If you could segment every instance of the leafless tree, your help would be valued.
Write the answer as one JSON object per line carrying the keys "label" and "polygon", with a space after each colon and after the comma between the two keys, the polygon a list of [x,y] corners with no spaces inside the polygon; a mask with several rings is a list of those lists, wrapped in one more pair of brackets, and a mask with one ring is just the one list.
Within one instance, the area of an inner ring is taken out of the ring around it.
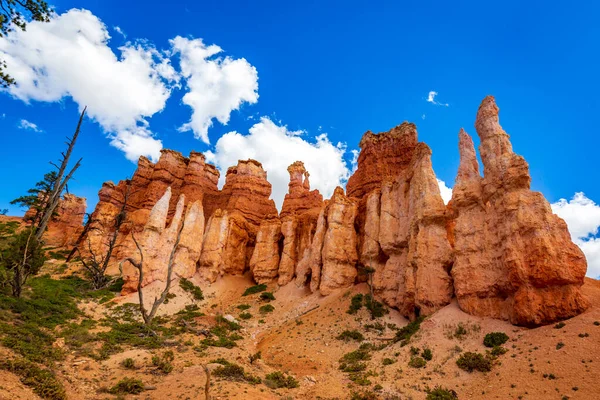
{"label": "leafless tree", "polygon": [[173,264],[175,256],[175,253],[180,241],[182,231],[184,227],[185,222],[183,219],[181,225],[178,230],[176,239],[170,254],[167,267],[167,277],[165,287],[160,297],[155,298],[154,302],[149,312],[145,307],[144,302],[143,290],[142,285],[144,277],[143,268],[144,259],[142,249],[132,230],[132,237],[140,256],[140,261],[137,261],[130,257],[125,259],[120,263],[128,262],[134,266],[138,271],[138,291],[140,311],[145,324],[148,326],[152,323],[158,309],[164,302],[167,298],[171,287],[172,279]]}
{"label": "leafless tree", "polygon": [[[111,284],[116,278],[110,279],[106,274],[113,252],[115,249],[118,235],[121,227],[126,220],[128,200],[130,193],[130,181],[127,179],[127,186],[121,207],[114,220],[113,232],[108,242],[107,246],[106,253],[102,255],[97,255],[91,244],[89,236],[87,242],[89,255],[84,257],[79,250],[79,245],[77,244],[67,259],[68,261],[74,252],[80,253],[80,260],[90,277],[94,289],[101,289]],[[92,226],[94,222],[90,217],[84,231],[90,232],[94,230],[100,230],[100,228]]]}
{"label": "leafless tree", "polygon": [[76,130],[72,137],[67,139],[67,151],[61,154],[62,156],[60,166],[53,163],[50,163],[58,169],[57,177],[49,193],[41,214],[39,224],[37,227],[35,236],[38,241],[40,241],[53,214],[59,202],[68,182],[72,177],[76,170],[80,167],[82,158],[80,158],[67,174],[66,173],[70,157],[79,134],[81,126],[87,107],[81,113]]}

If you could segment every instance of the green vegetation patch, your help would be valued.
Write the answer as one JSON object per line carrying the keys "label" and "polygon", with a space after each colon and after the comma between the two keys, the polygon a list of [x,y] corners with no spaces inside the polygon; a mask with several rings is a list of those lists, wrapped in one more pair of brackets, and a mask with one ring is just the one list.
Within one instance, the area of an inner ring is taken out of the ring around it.
{"label": "green vegetation patch", "polygon": [[351,303],[348,310],[347,311],[348,314],[356,314],[363,306],[363,294],[358,294],[354,295],[351,300]]}
{"label": "green vegetation patch", "polygon": [[364,340],[365,339],[363,335],[358,331],[356,330],[346,330],[336,337],[336,339],[345,341],[349,341],[352,340],[360,342]]}
{"label": "green vegetation patch", "polygon": [[122,394],[140,394],[145,390],[145,386],[141,380],[127,377],[122,379],[110,389],[108,391],[109,393],[117,395]]}
{"label": "green vegetation patch", "polygon": [[453,390],[447,389],[437,385],[434,389],[427,390],[427,395],[426,400],[454,400],[458,399],[457,393]]}
{"label": "green vegetation patch", "polygon": [[290,389],[299,387],[299,383],[294,377],[290,375],[286,375],[279,371],[277,371],[266,375],[264,382],[265,385],[271,389],[286,388]]}
{"label": "green vegetation patch", "polygon": [[400,329],[396,331],[396,334],[394,340],[396,342],[401,341],[401,346],[405,346],[409,341],[412,336],[420,329],[420,325],[423,321],[425,317],[421,316]]}
{"label": "green vegetation patch", "polygon": [[464,352],[459,358],[456,362],[458,367],[468,372],[478,371],[483,372],[487,372],[491,371],[492,365],[490,358],[483,355],[479,353],[469,352]]}
{"label": "green vegetation patch", "polygon": [[492,348],[496,346],[500,346],[508,341],[509,339],[508,335],[507,335],[503,332],[492,332],[485,335],[483,343],[486,347],[488,347]]}
{"label": "green vegetation patch", "polygon": [[227,380],[240,382],[244,381],[253,384],[257,384],[261,383],[261,379],[246,372],[242,366],[229,362],[225,365],[219,366],[213,371],[213,375]]}
{"label": "green vegetation patch", "polygon": [[193,298],[195,300],[199,301],[204,300],[204,296],[202,291],[200,287],[196,286],[194,283],[189,280],[185,278],[181,278],[179,282],[179,286],[185,291],[189,293]]}
{"label": "green vegetation patch", "polygon": [[267,285],[265,284],[261,284],[259,285],[255,285],[248,288],[245,291],[242,295],[242,296],[246,296],[258,293],[263,292],[267,289]]}
{"label": "green vegetation patch", "polygon": [[6,370],[18,376],[23,384],[31,388],[37,395],[43,399],[52,400],[60,400],[67,399],[65,390],[54,374],[54,373],[47,369],[43,369],[31,362],[21,358],[16,360],[4,360],[0,362],[0,369]]}
{"label": "green vegetation patch", "polygon": [[259,308],[259,312],[263,314],[269,313],[274,311],[275,308],[270,304],[265,304],[267,305],[264,305]]}

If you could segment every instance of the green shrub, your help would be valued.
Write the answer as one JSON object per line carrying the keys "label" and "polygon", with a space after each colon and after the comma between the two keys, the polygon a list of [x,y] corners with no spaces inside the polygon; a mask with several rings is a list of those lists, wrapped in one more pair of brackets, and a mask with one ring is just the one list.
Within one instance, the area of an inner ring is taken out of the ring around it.
{"label": "green shrub", "polygon": [[427,361],[431,361],[433,356],[432,353],[432,352],[429,348],[425,348],[421,354],[421,357]]}
{"label": "green shrub", "polygon": [[382,334],[383,333],[385,329],[385,325],[379,322],[376,322],[372,324],[368,324],[364,325],[364,328],[368,331],[369,331],[373,330],[378,332],[378,334]]}
{"label": "green shrub", "polygon": [[0,368],[8,371],[18,376],[23,384],[31,388],[37,395],[43,399],[52,400],[62,400],[67,399],[65,389],[53,373],[49,370],[40,368],[35,364],[24,359],[18,359],[16,360],[4,360],[0,362]]}
{"label": "green shrub", "polygon": [[342,362],[339,367],[339,368],[342,372],[346,372],[350,373],[363,371],[367,369],[367,364],[363,362]]}
{"label": "green shrub", "polygon": [[185,291],[189,293],[195,300],[200,301],[204,299],[204,296],[202,291],[200,287],[196,286],[194,283],[189,280],[185,278],[181,278],[179,282],[179,286]]}
{"label": "green shrub", "polygon": [[244,368],[236,364],[227,362],[227,363],[215,369],[212,374],[215,376],[220,377],[227,380],[240,382],[245,381],[252,384],[257,384],[261,382],[260,378],[247,373],[244,370]]}
{"label": "green shrub", "polygon": [[267,285],[265,284],[262,284],[258,285],[252,286],[246,289],[242,296],[246,296],[254,294],[261,292],[263,292],[267,289]]}
{"label": "green shrub", "polygon": [[136,368],[135,363],[135,361],[131,358],[125,358],[121,363],[122,366],[127,369],[134,369]]}
{"label": "green shrub", "polygon": [[454,332],[454,337],[461,339],[465,336],[468,332],[464,325],[461,323],[459,323],[456,328]]}
{"label": "green shrub", "polygon": [[141,393],[146,389],[142,381],[138,379],[126,377],[122,379],[115,385],[110,389],[109,388],[109,393],[114,394],[137,394]]}
{"label": "green shrub", "polygon": [[556,346],[556,350],[558,350],[565,346],[565,344],[561,341],[562,342],[558,342]]}
{"label": "green shrub", "polygon": [[165,352],[160,356],[156,355],[152,357],[152,363],[157,369],[159,371],[165,374],[169,374],[173,369],[172,363],[174,360],[174,353],[170,350]]}
{"label": "green shrub", "polygon": [[394,340],[396,342],[401,341],[402,346],[406,345],[412,336],[420,329],[420,325],[425,318],[421,316],[408,324],[397,331]]}
{"label": "green shrub", "polygon": [[416,347],[412,346],[411,346],[410,350],[410,354],[413,355],[418,355],[420,351],[420,349]]}
{"label": "green shrub", "polygon": [[501,346],[494,346],[490,352],[490,355],[494,357],[497,357],[504,354],[508,351],[507,349]]}
{"label": "green shrub", "polygon": [[300,387],[298,382],[293,376],[284,374],[281,372],[277,371],[266,375],[264,383],[268,387],[272,389],[285,388],[290,389]]}
{"label": "green shrub", "polygon": [[458,399],[458,395],[454,390],[446,389],[440,386],[437,386],[433,389],[427,391],[427,395],[426,400],[454,400]]}
{"label": "green shrub", "polygon": [[390,358],[384,358],[382,362],[382,363],[384,366],[394,364],[395,362],[396,361]]}
{"label": "green shrub", "polygon": [[245,312],[241,313],[240,312],[239,317],[240,319],[247,320],[251,318],[252,318],[252,314]]}
{"label": "green shrub", "polygon": [[488,347],[492,348],[496,346],[499,346],[507,342],[509,338],[504,332],[493,332],[485,335],[483,343],[486,347]]}
{"label": "green shrub", "polygon": [[217,358],[219,359],[211,360],[210,363],[225,365],[224,366],[232,364],[230,362],[223,358]]}
{"label": "green shrub", "polygon": [[253,362],[255,361],[262,358],[262,354],[261,351],[258,351],[258,352],[249,356],[250,365],[251,364],[255,363]]}
{"label": "green shrub", "polygon": [[423,358],[419,357],[411,357],[411,358],[408,364],[410,367],[417,368],[421,368],[425,367],[426,363],[426,362]]}
{"label": "green shrub", "polygon": [[363,361],[367,361],[371,359],[371,357],[370,353],[366,350],[362,349],[359,349],[345,354],[340,360],[340,362],[348,362]]}
{"label": "green shrub", "polygon": [[370,374],[358,373],[352,373],[349,375],[349,379],[356,384],[362,386],[367,386],[371,384],[371,381],[367,377],[371,375]]}
{"label": "green shrub", "polygon": [[275,300],[275,297],[272,292],[262,292],[259,297],[261,300],[266,301],[271,301]]}
{"label": "green shrub", "polygon": [[264,305],[259,308],[259,312],[263,314],[269,313],[274,311],[275,308],[270,304],[265,304],[267,305]]}
{"label": "green shrub", "polygon": [[238,309],[242,311],[244,311],[251,308],[251,306],[247,304],[241,304],[237,306]]}
{"label": "green shrub", "polygon": [[364,297],[365,299],[365,307],[370,311],[372,318],[377,318],[382,317],[390,311],[381,303],[372,298],[370,294],[368,294]]}
{"label": "green shrub", "polygon": [[352,392],[351,395],[350,400],[379,400],[380,398],[378,395],[370,391],[367,391],[363,392]]}
{"label": "green shrub", "polygon": [[485,372],[491,371],[492,364],[490,359],[479,353],[469,352],[464,352],[459,358],[456,363],[457,363],[458,367],[468,372],[476,371]]}
{"label": "green shrub", "polygon": [[352,297],[350,306],[347,312],[349,314],[356,314],[363,306],[363,294],[359,293]]}
{"label": "green shrub", "polygon": [[360,342],[364,340],[364,336],[359,332],[356,330],[346,330],[336,337],[338,340],[342,340],[346,341],[353,340]]}
{"label": "green shrub", "polygon": [[560,329],[567,325],[563,322],[560,322],[554,325],[555,330],[556,329]]}
{"label": "green shrub", "polygon": [[227,330],[232,331],[237,331],[241,330],[241,326],[237,323],[235,321],[231,321],[220,315],[216,317],[216,320],[219,325],[220,326],[224,326]]}

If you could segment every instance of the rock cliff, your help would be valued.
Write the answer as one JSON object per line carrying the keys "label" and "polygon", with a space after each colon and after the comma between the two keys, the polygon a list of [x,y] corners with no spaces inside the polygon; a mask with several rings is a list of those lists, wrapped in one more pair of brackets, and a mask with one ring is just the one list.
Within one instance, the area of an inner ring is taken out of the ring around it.
{"label": "rock cliff", "polygon": [[[44,234],[44,240],[46,245],[56,247],[69,247],[75,245],[84,228],[83,223],[87,205],[85,198],[78,197],[72,194],[65,194],[59,202],[55,210],[55,215],[52,217]],[[27,220],[34,216],[36,212],[32,207],[25,214],[23,219]]]}
{"label": "rock cliff", "polygon": [[[276,210],[266,172],[257,160],[242,160],[228,170],[222,191],[217,188],[219,173],[200,153],[191,153],[189,158],[165,149],[155,166],[142,156],[132,180],[104,184],[99,194],[100,200],[91,218],[96,228],[85,237],[91,248],[101,252],[115,226],[115,219],[126,201],[126,223],[120,227],[115,263],[138,252],[131,234],[138,236],[146,258],[144,284],[164,279],[170,253],[174,251],[174,273],[185,278],[197,273],[209,283],[226,274],[240,275],[249,272],[257,283],[295,284],[326,295],[359,282],[369,281],[377,298],[411,319],[437,311],[456,297],[461,308],[472,314],[506,319],[515,324],[534,326],[580,314],[589,304],[580,291],[587,265],[581,250],[572,243],[565,222],[553,214],[542,194],[531,191],[527,162],[513,152],[509,138],[499,125],[498,108],[490,96],[480,106],[475,125],[481,143],[479,149],[484,170],[482,178],[473,141],[463,129],[459,134],[460,163],[452,198],[448,206],[444,205],[432,165],[430,147],[418,141],[416,125],[405,122],[385,133],[366,132],[361,141],[357,169],[347,182],[347,192],[339,186],[329,200],[325,200],[317,190],[310,190],[309,174],[300,160],[289,166],[290,181],[280,214]],[[125,275],[124,291],[136,290],[137,272],[129,269]],[[180,241],[173,251],[174,238],[182,225]]]}

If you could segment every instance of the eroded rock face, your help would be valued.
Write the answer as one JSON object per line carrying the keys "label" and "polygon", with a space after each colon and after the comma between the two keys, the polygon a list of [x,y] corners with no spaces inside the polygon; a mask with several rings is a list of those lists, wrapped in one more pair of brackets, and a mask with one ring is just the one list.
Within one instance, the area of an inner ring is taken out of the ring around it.
{"label": "eroded rock face", "polygon": [[571,240],[565,222],[552,212],[549,204],[540,193],[531,191],[528,165],[522,157],[514,153],[508,136],[499,125],[498,108],[491,96],[483,100],[478,112],[475,126],[481,141],[480,152],[484,167],[484,178],[480,177],[472,140],[463,130],[459,134],[459,148],[461,161],[450,207],[455,216],[455,226],[453,230],[455,261],[452,273],[456,293],[460,307],[468,313],[505,319],[515,324],[532,326],[549,323],[576,315],[587,308],[588,303],[580,291],[587,267],[583,253]]}
{"label": "eroded rock face", "polygon": [[[189,204],[184,217],[185,197],[182,193],[179,197],[175,212],[170,224],[167,227],[167,220],[172,192],[169,186],[163,195],[152,209],[147,222],[141,234],[136,239],[140,246],[143,256],[142,268],[144,273],[142,287],[156,281],[166,282],[168,270],[169,261],[173,256],[173,277],[178,276],[188,278],[196,274],[196,265],[200,256],[202,242],[195,240],[203,233],[204,219],[199,200]],[[139,271],[129,263],[123,263],[123,276],[124,282],[122,293],[126,294],[136,291],[139,280]],[[142,259],[139,250],[129,256],[138,262]]]}
{"label": "eroded rock face", "polygon": [[[43,238],[47,245],[57,247],[69,247],[74,245],[83,231],[83,222],[87,207],[85,198],[78,197],[72,194],[65,194],[59,202],[55,210],[55,214],[51,219],[45,232]],[[35,210],[31,209],[25,213],[24,220],[35,215]]]}
{"label": "eroded rock face", "polygon": [[[370,160],[360,159],[356,174],[365,174],[364,170],[378,168],[384,174],[376,184],[375,188],[358,200],[365,216],[357,221],[360,234],[360,268],[373,271],[372,282],[375,294],[385,303],[400,310],[402,314],[410,318],[430,314],[449,303],[453,293],[452,282],[449,272],[452,265],[452,251],[446,232],[446,211],[431,164],[431,152],[427,145],[417,142],[415,127],[407,124],[377,135],[367,132],[361,143],[368,153],[382,155],[376,168]],[[354,193],[362,193],[365,185],[354,187]],[[389,143],[395,143],[395,148]]]}
{"label": "eroded rock face", "polygon": [[250,262],[250,270],[255,281],[260,284],[270,282],[278,277],[278,272],[280,259],[281,223],[277,217],[272,219],[264,220],[261,224],[256,239],[256,244]]}

